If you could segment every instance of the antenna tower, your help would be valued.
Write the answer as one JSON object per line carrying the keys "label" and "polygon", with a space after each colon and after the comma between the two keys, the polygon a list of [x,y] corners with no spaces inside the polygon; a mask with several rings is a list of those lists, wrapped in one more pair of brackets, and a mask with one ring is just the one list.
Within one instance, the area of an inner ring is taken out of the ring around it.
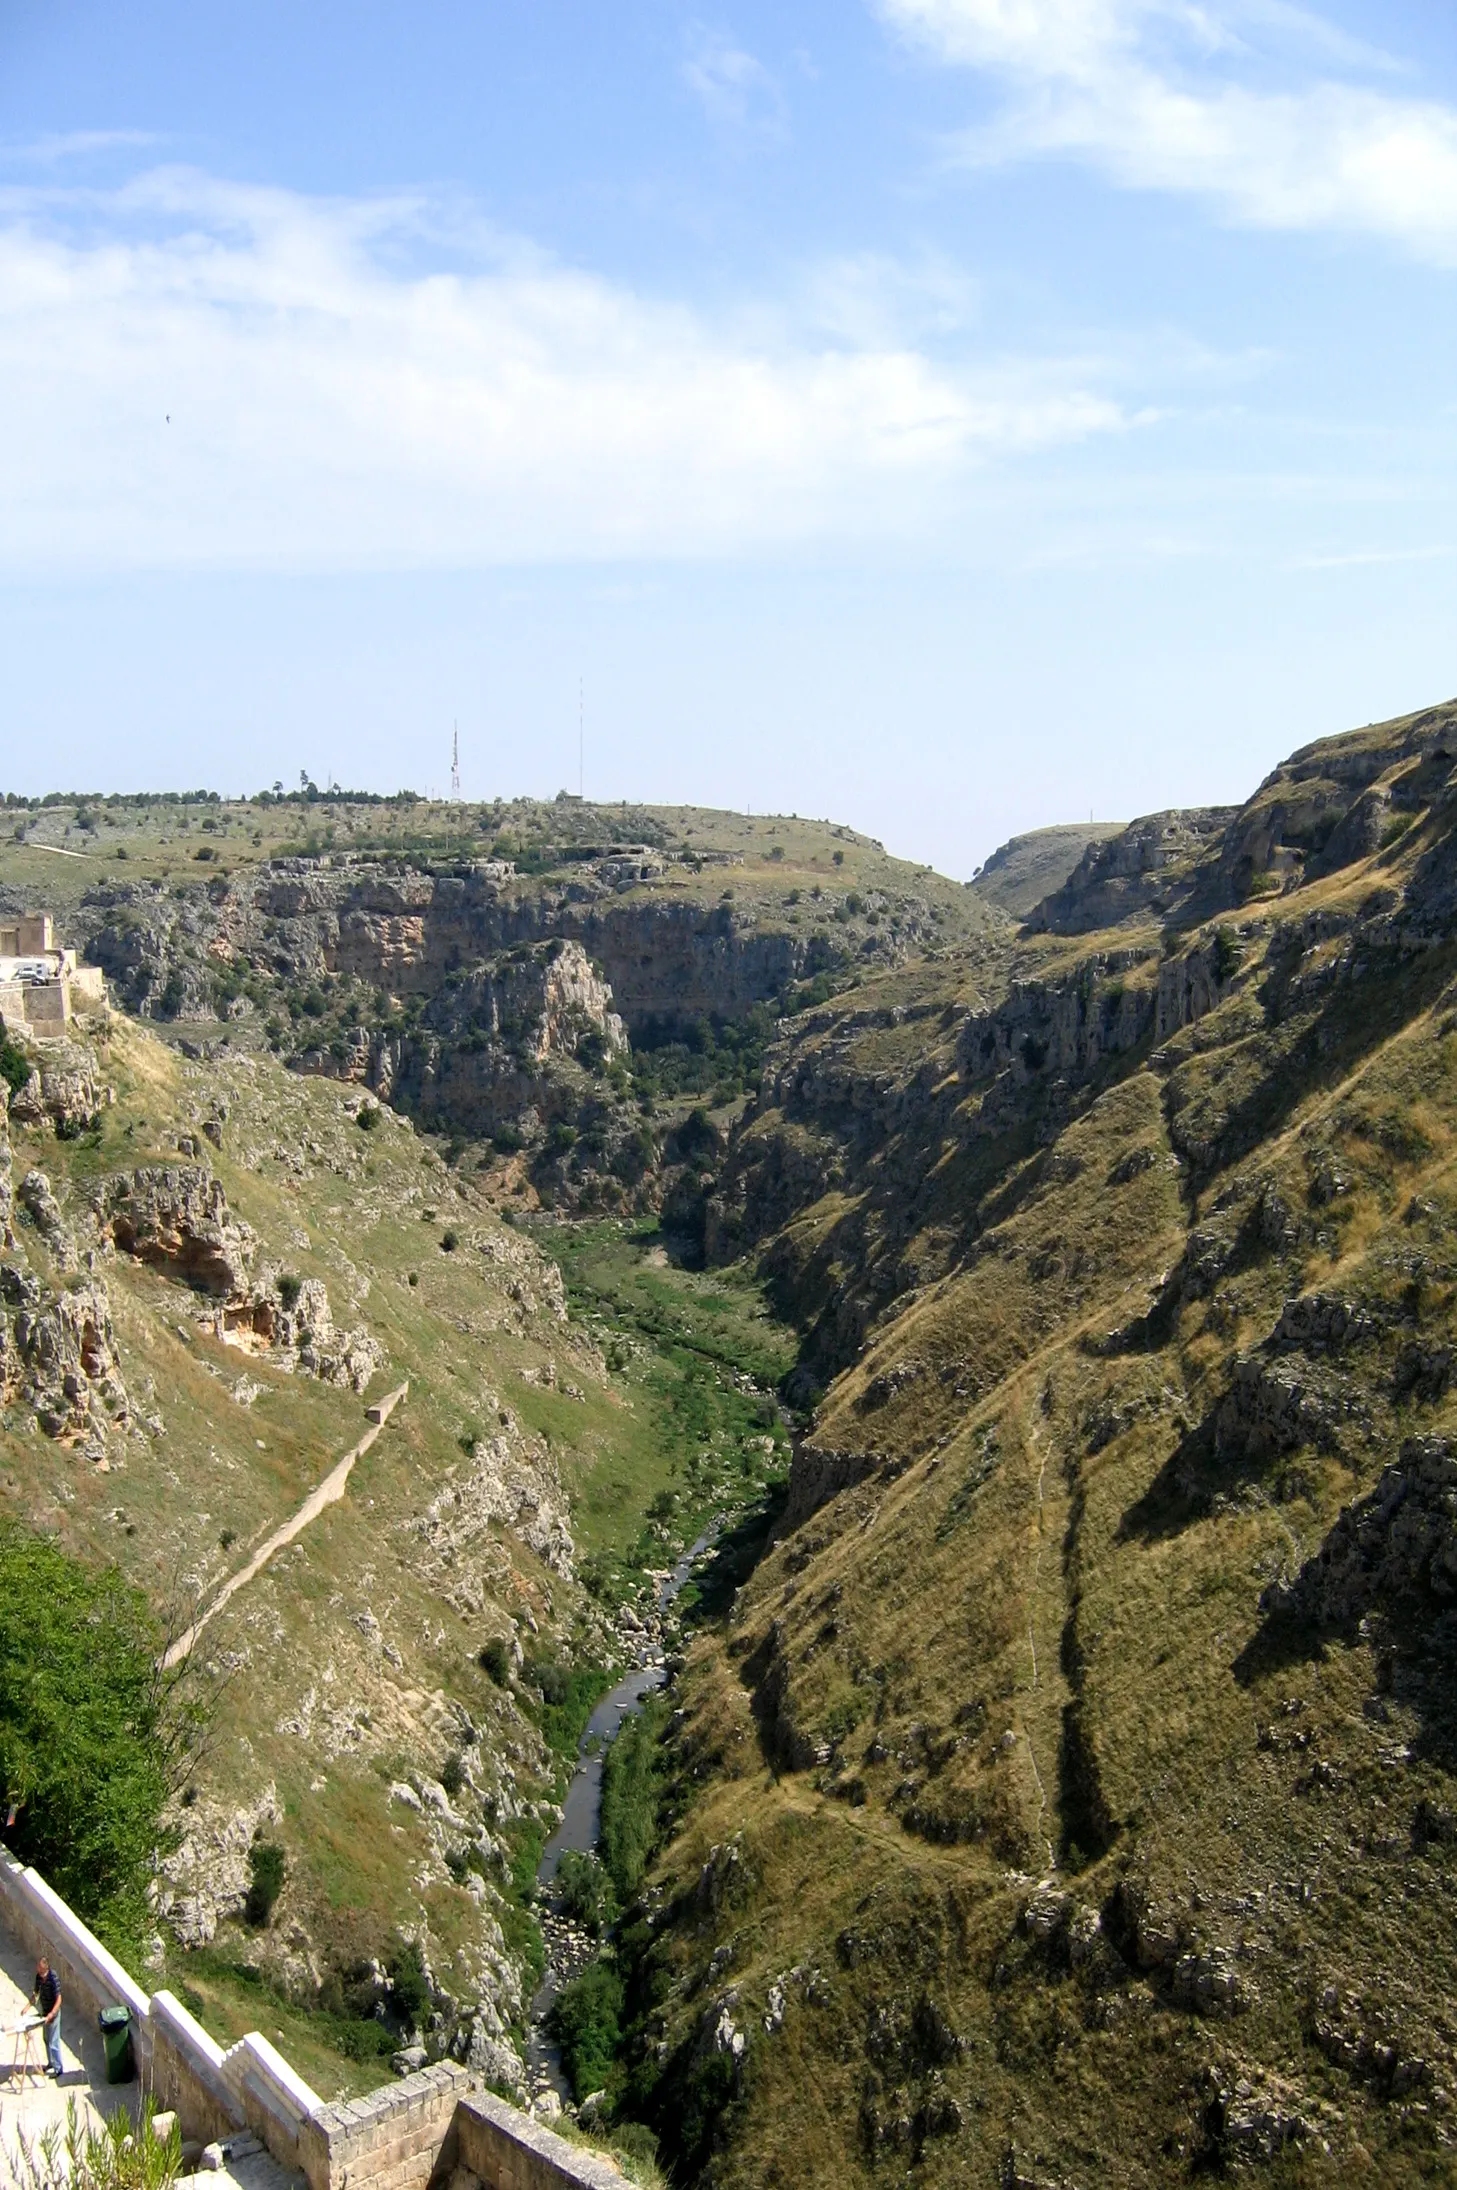
{"label": "antenna tower", "polygon": [[584,798],[584,678],[579,679],[579,799]]}
{"label": "antenna tower", "polygon": [[451,802],[459,803],[461,799],[461,785],[459,765],[458,724],[453,727],[453,739],[451,777]]}

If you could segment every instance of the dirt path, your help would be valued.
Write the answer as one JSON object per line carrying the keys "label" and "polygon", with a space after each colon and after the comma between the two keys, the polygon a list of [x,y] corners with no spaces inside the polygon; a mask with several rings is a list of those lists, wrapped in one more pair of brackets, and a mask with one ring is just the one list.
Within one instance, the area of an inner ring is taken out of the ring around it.
{"label": "dirt path", "polygon": [[397,1404],[409,1393],[407,1382],[370,1406],[371,1425],[359,1442],[341,1458],[290,1517],[264,1541],[243,1566],[225,1582],[211,1602],[190,1627],[169,1647],[162,1661],[168,1669],[189,1655],[205,1625],[256,1575],[277,1552],[295,1539],[327,1506],[340,1500],[355,1462],[371,1448]]}

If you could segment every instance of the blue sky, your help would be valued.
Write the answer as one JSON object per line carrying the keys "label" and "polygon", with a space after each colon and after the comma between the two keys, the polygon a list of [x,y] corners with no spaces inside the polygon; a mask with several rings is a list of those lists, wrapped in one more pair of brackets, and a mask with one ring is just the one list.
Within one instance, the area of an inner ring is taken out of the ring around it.
{"label": "blue sky", "polygon": [[0,789],[188,784],[247,789],[306,767],[370,787],[444,787],[455,719],[470,796],[574,785],[579,687],[585,691],[588,793],[832,813],[962,875],[1015,828],[1241,795],[1293,745],[1457,690],[1457,11],[1430,3],[1301,7],[1265,0],[807,0],[709,10],[650,0],[314,5],[0,2]]}

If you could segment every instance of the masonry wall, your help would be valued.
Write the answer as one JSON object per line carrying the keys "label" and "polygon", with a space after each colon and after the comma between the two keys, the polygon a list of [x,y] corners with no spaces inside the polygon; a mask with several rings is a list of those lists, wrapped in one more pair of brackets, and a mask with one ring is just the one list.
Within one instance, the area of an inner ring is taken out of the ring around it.
{"label": "masonry wall", "polygon": [[442,2177],[456,2165],[469,2169],[490,2190],[624,2190],[626,2179],[612,2161],[576,2146],[490,2094],[477,2094],[462,2100],[456,2111],[450,2146],[442,2155]]}
{"label": "masonry wall", "polygon": [[175,1996],[164,1990],[152,1995],[141,2034],[147,2050],[147,2073],[159,2106],[177,2111],[185,2137],[205,2144],[227,2136],[246,2126],[244,2109],[229,2090],[223,2076],[224,2055],[215,2042]]}
{"label": "masonry wall", "polygon": [[298,2158],[312,2190],[372,2190],[424,2190],[436,2172],[462,2098],[470,2091],[472,2079],[462,2067],[441,2063],[358,2099],[321,2106],[304,2129]]}

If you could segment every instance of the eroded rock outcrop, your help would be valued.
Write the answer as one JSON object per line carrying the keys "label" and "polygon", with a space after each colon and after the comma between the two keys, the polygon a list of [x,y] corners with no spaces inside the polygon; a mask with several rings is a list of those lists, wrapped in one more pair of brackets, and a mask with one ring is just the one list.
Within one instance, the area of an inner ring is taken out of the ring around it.
{"label": "eroded rock outcrop", "polygon": [[252,1228],[232,1212],[220,1180],[199,1165],[147,1166],[106,1179],[93,1200],[93,1214],[102,1242],[174,1277],[217,1303],[209,1319],[216,1336],[247,1351],[264,1352],[319,1379],[361,1392],[384,1359],[383,1351],[366,1329],[343,1330],[336,1326],[324,1281],[294,1277],[271,1262],[254,1274],[260,1244]]}
{"label": "eroded rock outcrop", "polygon": [[253,1800],[234,1808],[205,1793],[176,1814],[177,1842],[160,1856],[150,1898],[155,1914],[165,1921],[183,1948],[210,1945],[222,1920],[242,1915],[251,1882],[250,1850],[265,1828],[281,1825],[284,1814],[272,1781]]}
{"label": "eroded rock outcrop", "polygon": [[474,1445],[469,1473],[442,1492],[410,1527],[423,1548],[417,1571],[441,1578],[445,1595],[463,1611],[477,1611],[487,1598],[487,1582],[498,1564],[491,1551],[494,1525],[504,1524],[549,1567],[566,1578],[572,1578],[574,1553],[567,1498],[546,1447],[510,1434],[499,1434]]}
{"label": "eroded rock outcrop", "polygon": [[222,1184],[208,1170],[196,1165],[147,1166],[106,1179],[92,1203],[101,1236],[122,1251],[217,1299],[234,1299],[245,1294],[258,1242],[251,1228],[231,1214]]}
{"label": "eroded rock outcrop", "polygon": [[1260,1598],[1264,1610],[1339,1627],[1353,1624],[1378,1603],[1389,1608],[1412,1602],[1457,1603],[1457,1450],[1449,1437],[1425,1436],[1407,1439],[1397,1462],[1385,1469],[1372,1492],[1344,1508],[1317,1554],[1290,1580],[1273,1583]]}
{"label": "eroded rock outcrop", "polygon": [[66,1444],[85,1443],[94,1458],[104,1457],[111,1427],[124,1428],[130,1420],[130,1406],[120,1367],[106,1286],[95,1276],[77,1280],[57,1293],[28,1271],[11,1264],[0,1264],[0,1403],[19,1403],[32,1409],[43,1433]]}
{"label": "eroded rock outcrop", "polygon": [[15,1124],[36,1128],[51,1126],[61,1135],[72,1136],[90,1125],[108,1099],[91,1050],[65,1039],[44,1042],[27,1081],[10,1098],[10,1116]]}

